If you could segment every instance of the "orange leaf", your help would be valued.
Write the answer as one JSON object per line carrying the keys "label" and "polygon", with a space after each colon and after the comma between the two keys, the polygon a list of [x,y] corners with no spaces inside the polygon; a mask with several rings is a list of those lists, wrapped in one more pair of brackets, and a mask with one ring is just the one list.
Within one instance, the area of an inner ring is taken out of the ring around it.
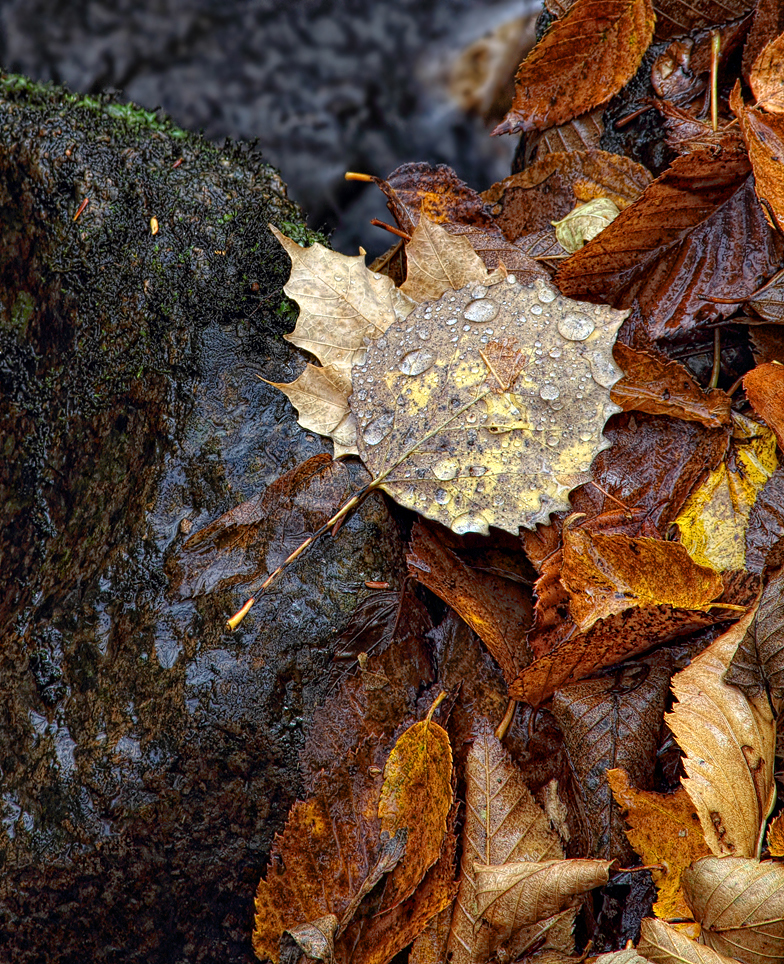
{"label": "orange leaf", "polygon": [[775,220],[779,229],[784,223],[784,129],[784,117],[780,114],[770,114],[754,108],[744,106],[740,92],[740,81],[737,81],[729,102],[737,116],[753,168],[756,194],[765,208],[768,215]]}
{"label": "orange leaf", "polygon": [[772,40],[763,48],[753,64],[749,77],[749,83],[758,105],[774,113],[784,113],[784,34],[780,34]]}
{"label": "orange leaf", "polygon": [[606,102],[634,76],[653,35],[654,15],[650,0],[577,0],[566,15],[554,23],[521,66],[516,77],[516,92],[513,106],[494,134],[543,129],[561,124]]}
{"label": "orange leaf", "polygon": [[784,451],[784,365],[776,362],[772,362],[756,366],[744,376],[743,385],[750,403],[757,414],[775,432],[780,450]]}

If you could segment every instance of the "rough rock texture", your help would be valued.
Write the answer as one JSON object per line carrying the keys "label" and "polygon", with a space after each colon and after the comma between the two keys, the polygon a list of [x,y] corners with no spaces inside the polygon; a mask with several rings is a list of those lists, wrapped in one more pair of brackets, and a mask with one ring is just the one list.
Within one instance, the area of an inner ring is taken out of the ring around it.
{"label": "rough rock texture", "polygon": [[299,429],[285,397],[255,376],[289,381],[305,362],[279,335],[293,326],[291,306],[280,296],[289,261],[265,226],[269,220],[304,240],[308,235],[279,178],[253,154],[232,146],[219,150],[152,114],[106,99],[84,99],[4,74],[0,79],[0,439],[0,546],[5,587],[0,595],[0,867],[0,958],[15,962],[249,962],[253,895],[270,843],[297,791],[296,758],[309,708],[319,701],[331,640],[364,595],[363,580],[390,578],[399,557],[398,539],[381,500],[372,501],[337,537],[313,552],[230,635],[223,623],[248,595],[227,554],[225,571],[211,559],[204,580],[182,579],[184,538],[266,487],[292,466],[323,450],[323,442]]}

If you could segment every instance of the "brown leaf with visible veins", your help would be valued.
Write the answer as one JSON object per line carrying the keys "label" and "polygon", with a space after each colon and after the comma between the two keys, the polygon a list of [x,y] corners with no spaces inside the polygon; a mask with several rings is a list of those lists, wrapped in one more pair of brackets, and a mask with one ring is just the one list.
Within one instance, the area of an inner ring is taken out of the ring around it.
{"label": "brown leaf with visible veins", "polygon": [[742,68],[743,77],[748,81],[750,73],[757,58],[765,46],[781,34],[784,30],[784,9],[779,0],[757,0],[753,22],[743,51]]}
{"label": "brown leaf with visible veins", "polygon": [[702,925],[702,938],[708,946],[722,954],[748,964],[769,964],[784,957],[784,865],[777,862],[759,861],[738,857],[704,857],[684,873],[684,887],[687,900],[696,918]]}
{"label": "brown leaf with visible veins", "polygon": [[781,33],[766,44],[757,57],[751,69],[748,80],[756,101],[756,106],[775,113],[784,113],[784,33]]}
{"label": "brown leaf with visible veins", "polygon": [[733,150],[742,150],[745,146],[740,132],[734,127],[727,130],[720,129],[715,132],[708,121],[699,119],[698,110],[679,107],[668,100],[655,99],[653,103],[664,119],[665,128],[668,132],[666,140],[668,145],[680,154],[687,154],[705,149],[710,149],[723,146]]}
{"label": "brown leaf with visible veins", "polygon": [[606,102],[626,84],[636,72],[653,35],[654,15],[649,0],[577,0],[565,16],[555,22],[521,65],[516,78],[516,91],[513,105],[503,122],[494,130],[494,134],[543,129],[561,124]]}
{"label": "brown leaf with visible veins", "polygon": [[768,829],[766,843],[771,856],[780,858],[784,856],[784,814],[779,814],[771,820]]}
{"label": "brown leaf with visible veins", "polygon": [[738,118],[753,170],[756,193],[769,218],[773,220],[780,231],[784,221],[784,187],[782,183],[784,176],[784,117],[744,105],[740,91],[740,81],[737,82],[730,98],[730,106]]}
{"label": "brown leaf with visible veins", "polygon": [[665,651],[637,665],[622,667],[616,675],[572,684],[556,692],[552,708],[564,737],[576,793],[581,805],[581,818],[592,855],[627,862],[631,856],[623,820],[604,775],[615,766],[624,768],[638,785],[651,787],[663,715],[668,694],[672,660]]}
{"label": "brown leaf with visible veins", "polygon": [[711,27],[744,16],[754,5],[754,0],[656,0],[653,4],[657,19],[654,38],[661,40],[690,33],[696,29]]}
{"label": "brown leaf with visible veins", "polygon": [[618,535],[590,534],[587,530],[568,526],[563,531],[564,548],[561,581],[568,592],[570,613],[578,628],[584,633],[597,621],[635,606],[654,606],[667,605],[677,609],[706,610],[723,592],[723,583],[718,573],[711,568],[694,563],[680,543],[643,538],[632,539]]}
{"label": "brown leaf with visible veins", "polygon": [[530,595],[521,585],[493,573],[478,571],[467,566],[452,552],[439,541],[433,528],[418,521],[413,528],[407,561],[410,573],[451,607],[478,634],[500,666],[508,682],[514,679],[528,660],[524,644],[525,635],[531,625],[532,607]]}
{"label": "brown leaf with visible veins", "polygon": [[731,398],[719,389],[703,390],[696,382],[686,367],[657,353],[636,350],[616,341],[613,351],[614,358],[624,372],[624,376],[612,389],[611,398],[626,411],[634,410],[670,416],[691,421],[697,421],[709,428],[716,428],[730,425]]}
{"label": "brown leaf with visible veins", "polygon": [[578,202],[587,202],[597,198],[608,198],[622,210],[638,198],[652,179],[646,168],[627,158],[600,150],[547,154],[520,173],[512,175],[491,186],[482,195],[506,237],[515,240],[542,228],[549,228],[551,222],[567,215]]}
{"label": "brown leaf with visible veins", "polygon": [[[674,338],[730,314],[780,266],[782,242],[771,229],[756,198],[746,152],[726,150],[719,153],[700,151],[675,159],[670,169],[654,181],[605,231],[562,264],[555,278],[560,289],[571,297],[597,300],[628,308],[637,299],[652,338]],[[728,299],[729,304],[718,303],[711,298]]]}
{"label": "brown leaf with visible veins", "polygon": [[779,571],[766,586],[761,596],[755,619],[749,627],[739,644],[724,678],[725,683],[740,688],[750,700],[759,700],[767,690],[776,705],[784,701],[784,571]]}
{"label": "brown leaf with visible veins", "polygon": [[604,132],[603,116],[605,108],[597,108],[596,110],[583,114],[564,124],[535,133],[526,138],[526,167],[530,166],[533,157],[539,160],[552,153],[569,153],[599,150],[601,138]]}
{"label": "brown leaf with visible veins", "polygon": [[709,947],[689,938],[686,934],[661,920],[646,918],[641,923],[641,936],[638,948],[639,953],[652,964],[733,964],[734,959],[721,954]]}
{"label": "brown leaf with visible veins", "polygon": [[683,765],[687,775],[682,781],[699,815],[706,841],[714,854],[754,857],[774,797],[775,721],[766,692],[750,698],[739,689],[724,682],[724,675],[754,616],[751,611],[720,637],[673,678],[672,689],[678,701],[666,720],[684,754]]}
{"label": "brown leaf with visible veins", "polygon": [[784,365],[776,362],[759,365],[744,375],[743,384],[749,402],[759,417],[775,432],[779,448],[784,452]]}
{"label": "brown leaf with visible veins", "polygon": [[656,917],[668,919],[689,917],[689,909],[682,892],[681,882],[683,871],[696,859],[710,854],[710,850],[705,842],[699,818],[685,789],[681,786],[674,792],[665,794],[639,789],[631,785],[627,773],[621,768],[607,770],[607,781],[629,827],[625,832],[633,848],[645,864],[662,864],[664,869],[652,869],[652,878],[657,890],[657,900],[653,907]]}
{"label": "brown leaf with visible veins", "polygon": [[745,537],[746,547],[746,568],[750,571],[760,574],[766,569],[777,569],[784,563],[784,469],[777,468],[761,490],[750,513]]}

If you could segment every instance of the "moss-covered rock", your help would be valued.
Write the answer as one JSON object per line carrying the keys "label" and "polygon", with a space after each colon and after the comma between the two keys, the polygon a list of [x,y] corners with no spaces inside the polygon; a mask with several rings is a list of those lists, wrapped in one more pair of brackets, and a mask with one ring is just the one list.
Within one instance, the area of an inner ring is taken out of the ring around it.
{"label": "moss-covered rock", "polygon": [[5,832],[0,838],[0,926],[13,961],[249,962],[253,894],[269,845],[297,791],[296,758],[308,709],[320,699],[331,642],[364,592],[364,580],[393,577],[400,549],[382,501],[376,500],[260,601],[235,635],[224,630],[225,618],[242,603],[247,591],[228,562],[196,581],[182,579],[183,532],[196,532],[300,462],[324,450],[323,442],[298,428],[286,399],[255,376],[289,381],[305,362],[280,336],[292,326],[292,308],[281,295],[289,261],[265,226],[270,221],[304,240],[309,236],[278,175],[253,152],[231,144],[220,150],[152,113],[107,99],[86,98],[7,75],[0,77],[0,442],[0,545],[5,582],[0,601],[0,802]]}

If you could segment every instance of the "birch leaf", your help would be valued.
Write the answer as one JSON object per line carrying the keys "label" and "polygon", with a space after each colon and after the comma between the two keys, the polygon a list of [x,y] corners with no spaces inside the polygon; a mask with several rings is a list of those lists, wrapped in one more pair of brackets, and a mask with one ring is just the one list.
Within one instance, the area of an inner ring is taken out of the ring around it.
{"label": "birch leaf", "polygon": [[774,790],[775,722],[768,698],[764,692],[750,700],[741,690],[725,683],[723,677],[737,648],[754,616],[752,610],[673,678],[672,688],[678,702],[665,718],[684,754],[683,764],[687,775],[682,781],[697,810],[707,844],[714,854],[752,857],[757,854],[760,835],[768,815]]}

